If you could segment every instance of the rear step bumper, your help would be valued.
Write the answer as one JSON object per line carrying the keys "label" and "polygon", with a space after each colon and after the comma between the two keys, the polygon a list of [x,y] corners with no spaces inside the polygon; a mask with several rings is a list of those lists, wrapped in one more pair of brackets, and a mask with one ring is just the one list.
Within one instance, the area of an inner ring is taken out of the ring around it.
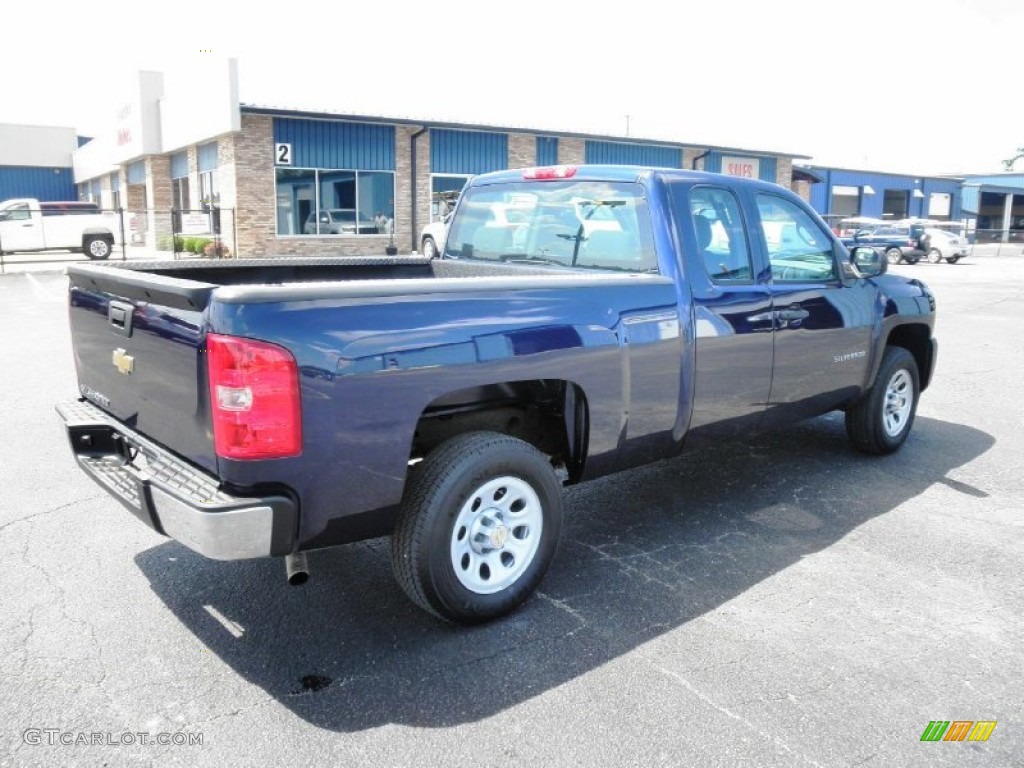
{"label": "rear step bumper", "polygon": [[219,560],[232,560],[289,554],[293,550],[297,521],[297,507],[285,494],[250,497],[236,496],[222,490],[217,479],[181,459],[85,400],[58,404],[57,410],[66,427],[72,451],[80,467],[95,481],[150,527],[207,557]]}

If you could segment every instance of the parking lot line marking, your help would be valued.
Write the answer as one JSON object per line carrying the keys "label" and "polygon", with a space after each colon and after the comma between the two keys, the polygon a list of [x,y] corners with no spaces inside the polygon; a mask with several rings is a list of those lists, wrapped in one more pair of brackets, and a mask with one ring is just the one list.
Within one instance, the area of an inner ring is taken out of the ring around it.
{"label": "parking lot line marking", "polygon": [[240,625],[226,617],[211,605],[203,605],[206,612],[219,622],[226,630],[236,638],[241,638],[244,634],[244,629]]}

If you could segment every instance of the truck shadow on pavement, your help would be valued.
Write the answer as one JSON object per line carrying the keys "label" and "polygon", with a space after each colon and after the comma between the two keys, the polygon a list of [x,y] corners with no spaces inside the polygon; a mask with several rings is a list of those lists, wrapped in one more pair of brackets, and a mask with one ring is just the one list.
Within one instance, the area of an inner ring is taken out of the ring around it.
{"label": "truck shadow on pavement", "polygon": [[[726,444],[585,484],[566,492],[566,523],[560,551],[539,592],[512,616],[488,625],[469,629],[448,626],[419,611],[404,596],[392,577],[385,539],[310,554],[311,581],[299,588],[286,585],[283,560],[214,563],[171,541],[139,554],[135,560],[160,598],[207,649],[304,720],[326,729],[351,732],[390,723],[439,728],[486,718],[556,688],[710,611],[809,555],[827,549],[862,524],[893,509],[939,482],[971,497],[986,496],[984,490],[947,478],[947,473],[985,453],[995,442],[990,435],[966,426],[920,417],[906,447],[894,456],[878,458],[856,454],[846,441],[841,416],[831,415],[786,430]],[[692,664],[709,663],[708,649],[694,648]]]}

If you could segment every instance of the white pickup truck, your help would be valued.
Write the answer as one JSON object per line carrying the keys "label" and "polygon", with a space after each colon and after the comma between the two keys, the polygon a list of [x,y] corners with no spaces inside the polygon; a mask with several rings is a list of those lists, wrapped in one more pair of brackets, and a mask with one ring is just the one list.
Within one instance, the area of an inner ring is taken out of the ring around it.
{"label": "white pickup truck", "polygon": [[0,202],[0,253],[58,250],[81,251],[92,260],[103,260],[108,258],[122,230],[116,213],[103,213],[96,204],[81,202],[41,202],[35,199],[23,198]]}

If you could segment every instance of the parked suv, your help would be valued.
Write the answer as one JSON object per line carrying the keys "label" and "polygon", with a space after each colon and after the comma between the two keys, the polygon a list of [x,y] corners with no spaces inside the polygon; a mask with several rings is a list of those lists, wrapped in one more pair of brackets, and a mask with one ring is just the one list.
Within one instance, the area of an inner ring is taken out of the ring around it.
{"label": "parked suv", "polygon": [[928,237],[923,226],[914,224],[906,226],[896,226],[887,224],[858,230],[852,238],[843,238],[842,242],[848,246],[867,245],[883,250],[889,263],[894,264],[904,263],[916,264],[928,252]]}

